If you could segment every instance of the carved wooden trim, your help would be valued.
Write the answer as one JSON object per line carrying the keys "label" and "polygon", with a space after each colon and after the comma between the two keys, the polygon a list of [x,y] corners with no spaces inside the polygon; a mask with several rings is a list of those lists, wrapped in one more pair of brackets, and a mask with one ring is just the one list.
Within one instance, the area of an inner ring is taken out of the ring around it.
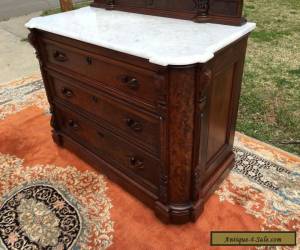
{"label": "carved wooden trim", "polygon": [[115,0],[107,0],[106,6],[107,4],[107,9],[113,9],[115,6]]}
{"label": "carved wooden trim", "polygon": [[196,103],[196,118],[195,125],[196,129],[195,134],[195,138],[200,142],[199,146],[194,149],[198,151],[194,154],[199,156],[194,161],[194,169],[192,174],[193,184],[193,193],[192,191],[193,200],[197,201],[200,198],[199,193],[201,186],[203,167],[203,158],[202,149],[203,145],[202,144],[205,131],[204,119],[205,120],[208,95],[209,88],[212,80],[212,73],[211,69],[203,69],[197,87],[198,91]]}
{"label": "carved wooden trim", "polygon": [[157,93],[158,91],[157,109],[160,114],[161,123],[161,129],[160,127],[161,135],[160,145],[161,149],[161,162],[160,171],[159,194],[159,199],[161,203],[167,204],[169,197],[168,192],[169,178],[168,161],[168,157],[167,153],[168,151],[167,146],[168,148],[167,142],[168,138],[167,129],[168,120],[167,113],[168,109],[167,105],[168,101],[167,102],[168,96],[168,87],[169,83],[168,76],[168,71],[165,69],[159,70],[155,77],[155,81],[154,82]]}
{"label": "carved wooden trim", "polygon": [[124,0],[120,1],[112,0],[93,0],[95,1],[90,5],[94,7],[104,8],[110,10],[118,10],[153,15],[163,16],[175,18],[192,20],[196,22],[207,22],[234,25],[241,25],[246,21],[242,16],[243,0],[189,0],[185,1],[165,0],[150,0],[140,1]]}
{"label": "carved wooden trim", "polygon": [[206,16],[208,15],[209,5],[209,0],[194,0],[195,4],[195,7],[197,11],[199,17],[200,16]]}
{"label": "carved wooden trim", "polygon": [[63,140],[62,136],[58,133],[59,129],[59,128],[56,116],[55,107],[56,106],[50,105],[50,109],[51,117],[50,124],[52,128],[52,136],[53,140],[58,146],[62,146],[63,144]]}
{"label": "carved wooden trim", "polygon": [[155,79],[154,84],[156,90],[158,94],[158,98],[157,103],[156,102],[157,107],[161,113],[165,113],[167,109],[167,85],[168,79],[167,81],[168,75],[167,77],[167,72],[159,72],[159,73],[155,75]]}
{"label": "carved wooden trim", "polygon": [[55,117],[55,107],[52,105],[50,105],[50,109],[51,117],[50,124],[51,126],[54,130],[58,130],[58,125],[57,121]]}
{"label": "carved wooden trim", "polygon": [[28,40],[31,45],[36,49],[37,49],[37,37],[34,31],[35,30],[30,30],[30,33],[28,35]]}
{"label": "carved wooden trim", "polygon": [[55,143],[56,143],[61,146],[63,143],[62,136],[57,133],[58,129],[58,124],[56,121],[55,107],[51,95],[52,91],[49,76],[48,78],[47,73],[44,68],[44,64],[45,60],[43,60],[43,52],[41,48],[40,48],[38,36],[38,31],[34,29],[30,29],[30,32],[28,36],[28,39],[31,45],[34,47],[36,56],[39,62],[41,72],[43,81],[45,86],[47,98],[49,103],[49,110],[51,114],[50,124],[52,128],[52,137]]}
{"label": "carved wooden trim", "polygon": [[28,35],[28,40],[31,45],[32,45],[35,50],[35,54],[37,59],[38,59],[40,67],[44,66],[43,65],[43,60],[42,62],[41,57],[39,51],[38,41],[38,37],[35,30],[31,30],[29,34]]}
{"label": "carved wooden trim", "polygon": [[160,201],[166,204],[168,201],[168,177],[164,172],[162,169],[160,177],[159,193],[159,197]]}
{"label": "carved wooden trim", "polygon": [[161,203],[167,204],[169,198],[168,191],[169,179],[168,160],[168,156],[167,151],[168,153],[167,137],[168,139],[167,130],[167,123],[168,123],[166,119],[165,114],[162,114],[161,118],[160,116],[161,122],[160,121],[161,126],[160,129],[161,133],[161,137],[160,144],[161,152],[160,160],[161,162],[160,167],[160,171],[159,192],[159,199]]}

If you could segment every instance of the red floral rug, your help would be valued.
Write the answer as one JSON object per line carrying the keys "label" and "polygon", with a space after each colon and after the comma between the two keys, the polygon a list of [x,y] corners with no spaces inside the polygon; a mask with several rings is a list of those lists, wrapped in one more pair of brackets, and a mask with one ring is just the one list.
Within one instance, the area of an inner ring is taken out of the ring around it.
{"label": "red floral rug", "polygon": [[[290,230],[298,232],[298,245],[300,241],[300,158],[243,135],[236,133],[235,148],[236,164],[228,177],[206,203],[204,211],[197,222],[179,226],[162,224],[154,215],[152,211],[73,154],[62,148],[57,147],[52,141],[50,131],[48,107],[42,82],[39,76],[32,76],[22,80],[0,85],[0,249],[38,249],[57,250],[72,249],[76,250],[121,249],[179,249],[224,249],[224,247],[210,247],[210,231],[225,230]],[[293,247],[261,248],[257,249],[300,249],[300,245]],[[236,247],[233,249],[256,249],[255,247]]]}

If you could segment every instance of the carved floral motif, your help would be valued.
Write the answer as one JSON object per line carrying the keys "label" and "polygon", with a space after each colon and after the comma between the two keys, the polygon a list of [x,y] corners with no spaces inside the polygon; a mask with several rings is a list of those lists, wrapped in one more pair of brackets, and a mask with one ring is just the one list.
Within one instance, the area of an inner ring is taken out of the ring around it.
{"label": "carved floral motif", "polygon": [[206,16],[208,11],[209,5],[209,0],[194,0],[195,6],[195,7],[198,11],[198,14],[204,16]]}

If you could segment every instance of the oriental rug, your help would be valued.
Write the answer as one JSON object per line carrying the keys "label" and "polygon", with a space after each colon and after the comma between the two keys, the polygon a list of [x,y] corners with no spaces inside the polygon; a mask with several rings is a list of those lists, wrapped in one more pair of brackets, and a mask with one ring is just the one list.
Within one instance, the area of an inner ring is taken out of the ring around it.
{"label": "oriental rug", "polygon": [[[50,117],[42,80],[37,75],[0,85],[0,249],[34,249],[61,250],[70,249],[79,250],[118,249],[165,250],[181,250],[224,249],[224,247],[210,247],[210,231],[227,230],[267,230],[284,231],[289,230],[298,232],[298,244],[300,241],[300,158],[236,132],[234,152],[236,156],[235,166],[228,177],[206,203],[204,211],[197,222],[179,226],[162,224],[149,209],[132,196],[70,152],[55,145],[51,138],[49,121]],[[300,249],[300,245],[294,247],[237,247],[225,249]]]}

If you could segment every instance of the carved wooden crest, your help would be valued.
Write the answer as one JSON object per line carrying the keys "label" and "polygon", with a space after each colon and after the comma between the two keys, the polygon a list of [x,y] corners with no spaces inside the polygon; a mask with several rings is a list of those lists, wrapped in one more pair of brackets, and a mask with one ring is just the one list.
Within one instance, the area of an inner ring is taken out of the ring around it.
{"label": "carved wooden crest", "polygon": [[196,22],[208,22],[235,25],[241,25],[246,21],[242,16],[243,4],[243,0],[180,0],[182,1],[174,0],[94,0],[91,6],[112,10],[112,9],[145,14],[163,16],[175,18],[193,20]]}
{"label": "carved wooden crest", "polygon": [[197,10],[199,15],[204,16],[206,16],[208,14],[209,4],[209,0],[194,0],[195,6],[195,7]]}

